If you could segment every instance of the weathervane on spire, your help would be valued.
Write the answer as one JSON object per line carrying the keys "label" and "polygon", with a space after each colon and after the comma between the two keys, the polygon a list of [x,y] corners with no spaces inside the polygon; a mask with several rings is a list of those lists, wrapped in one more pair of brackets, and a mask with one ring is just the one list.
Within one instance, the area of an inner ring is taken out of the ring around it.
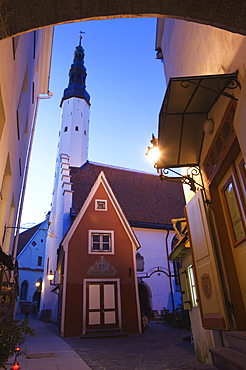
{"label": "weathervane on spire", "polygon": [[82,34],[86,34],[84,33],[86,32],[80,31],[79,41],[80,39],[79,44],[79,46],[81,46]]}

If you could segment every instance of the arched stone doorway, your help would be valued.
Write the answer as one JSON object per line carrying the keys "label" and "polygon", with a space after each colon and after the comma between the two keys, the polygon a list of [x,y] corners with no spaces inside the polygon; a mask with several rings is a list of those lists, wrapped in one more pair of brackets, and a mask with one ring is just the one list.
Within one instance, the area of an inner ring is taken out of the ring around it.
{"label": "arched stone doorway", "polygon": [[246,34],[246,20],[245,16],[246,2],[237,0],[215,0],[211,3],[202,2],[181,0],[178,2],[170,2],[163,0],[152,0],[145,2],[134,0],[123,2],[112,0],[105,2],[98,0],[63,0],[62,2],[58,0],[45,0],[41,2],[33,2],[22,0],[15,2],[11,0],[7,0],[1,4],[0,19],[0,39],[2,39],[43,27],[51,25],[84,20],[126,17],[161,17],[176,18],[210,25],[228,30],[237,33]]}
{"label": "arched stone doorway", "polygon": [[143,316],[147,316],[149,320],[152,316],[152,296],[150,287],[145,282],[141,280],[138,285],[139,293],[140,304],[141,310],[141,315]]}

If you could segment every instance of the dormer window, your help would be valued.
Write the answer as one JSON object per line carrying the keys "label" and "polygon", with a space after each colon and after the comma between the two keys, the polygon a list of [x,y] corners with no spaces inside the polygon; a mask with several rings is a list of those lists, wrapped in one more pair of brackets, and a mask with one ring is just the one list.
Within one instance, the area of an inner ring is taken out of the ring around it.
{"label": "dormer window", "polygon": [[107,211],[107,200],[96,199],[95,202],[95,210],[100,211]]}

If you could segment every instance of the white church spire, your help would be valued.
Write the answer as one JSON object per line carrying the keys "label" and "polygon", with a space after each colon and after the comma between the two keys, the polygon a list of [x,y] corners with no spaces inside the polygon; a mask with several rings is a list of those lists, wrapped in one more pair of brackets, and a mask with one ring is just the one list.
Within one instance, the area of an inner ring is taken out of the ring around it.
{"label": "white church spire", "polygon": [[82,45],[81,47],[82,33],[81,31],[79,39],[79,45],[75,48],[74,57],[69,73],[69,82],[68,86],[64,91],[60,106],[62,107],[61,130],[58,156],[65,154],[69,156],[69,165],[72,166],[79,167],[87,161],[88,157],[88,142],[89,120],[90,97],[86,89],[86,75],[87,77],[86,69],[84,65],[84,58],[85,54]]}

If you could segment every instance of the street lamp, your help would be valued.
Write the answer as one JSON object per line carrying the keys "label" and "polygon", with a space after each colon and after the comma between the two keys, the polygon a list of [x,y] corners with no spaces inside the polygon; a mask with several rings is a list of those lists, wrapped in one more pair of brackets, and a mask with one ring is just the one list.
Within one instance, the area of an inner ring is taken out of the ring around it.
{"label": "street lamp", "polygon": [[[55,283],[55,272],[54,274],[51,269],[49,274],[47,274],[47,277],[50,282],[50,285],[52,285],[56,286],[57,289],[59,287],[59,283]],[[53,281],[54,279],[54,282],[51,281]]]}
{"label": "street lamp", "polygon": [[[189,185],[191,191],[195,192],[200,188],[204,189],[204,186],[198,183],[193,178],[199,175],[200,175],[200,170],[199,168],[195,166],[187,168],[187,173],[186,175],[182,175],[176,171],[170,168],[160,168],[158,164],[158,160],[160,159],[161,153],[161,152],[158,145],[158,139],[155,138],[154,134],[152,134],[152,140],[151,138],[150,142],[152,145],[152,147],[148,147],[146,154],[148,158],[153,164],[155,168],[156,168],[161,180],[164,181],[164,180]],[[170,172],[171,172],[175,174],[177,176],[168,176],[166,175]]]}
{"label": "street lamp", "polygon": [[152,134],[152,140],[151,138],[150,142],[152,145],[152,147],[148,147],[146,154],[147,157],[156,169],[157,162],[160,156],[160,151],[158,145],[158,139],[155,138],[154,134]]}
{"label": "street lamp", "polygon": [[54,274],[51,269],[49,274],[47,274],[48,281],[49,280],[50,281],[50,285],[52,285],[52,283],[51,283],[54,278]]}
{"label": "street lamp", "polygon": [[41,281],[38,280],[35,284],[36,287],[39,288],[41,287]]}

